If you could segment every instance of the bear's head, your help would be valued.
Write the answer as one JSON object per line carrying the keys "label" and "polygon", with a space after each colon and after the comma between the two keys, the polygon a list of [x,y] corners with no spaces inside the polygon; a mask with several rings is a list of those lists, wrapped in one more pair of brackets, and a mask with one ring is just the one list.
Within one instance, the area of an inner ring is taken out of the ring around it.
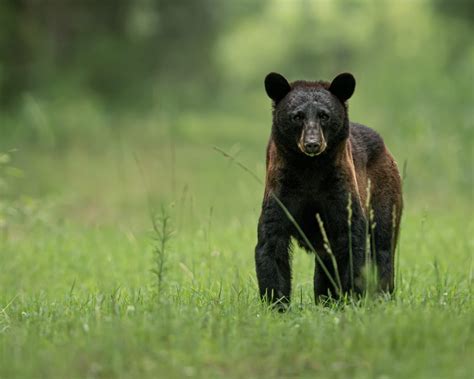
{"label": "bear's head", "polygon": [[265,79],[265,88],[268,95],[273,101],[273,135],[277,143],[286,149],[295,153],[313,157],[320,155],[332,148],[348,137],[349,133],[349,125],[346,102],[353,94],[355,87],[355,80],[351,73],[340,73],[331,83],[322,81],[313,82],[297,81],[290,84],[283,76],[277,73],[269,73]]}

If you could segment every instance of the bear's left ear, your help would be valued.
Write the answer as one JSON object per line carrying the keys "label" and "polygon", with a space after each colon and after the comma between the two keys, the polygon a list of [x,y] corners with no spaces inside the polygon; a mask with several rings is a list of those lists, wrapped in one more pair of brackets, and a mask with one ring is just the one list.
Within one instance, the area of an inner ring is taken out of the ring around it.
{"label": "bear's left ear", "polygon": [[264,82],[267,95],[273,100],[274,100],[276,104],[286,96],[291,89],[290,85],[286,79],[280,74],[273,72],[267,75]]}
{"label": "bear's left ear", "polygon": [[351,97],[354,92],[355,86],[356,84],[355,79],[352,74],[348,73],[341,73],[333,79],[328,90],[341,100],[343,103]]}

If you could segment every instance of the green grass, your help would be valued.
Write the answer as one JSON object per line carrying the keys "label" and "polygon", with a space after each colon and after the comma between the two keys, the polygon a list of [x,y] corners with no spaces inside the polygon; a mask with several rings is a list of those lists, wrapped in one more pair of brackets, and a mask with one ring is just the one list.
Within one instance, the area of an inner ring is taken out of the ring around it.
{"label": "green grass", "polygon": [[[13,163],[24,170],[24,178],[5,178],[10,185],[9,197],[2,202],[3,225],[0,243],[0,378],[204,377],[241,378],[283,377],[370,378],[469,378],[474,371],[473,264],[472,250],[474,230],[470,193],[458,189],[455,202],[434,202],[446,193],[445,187],[435,187],[424,197],[419,193],[416,173],[410,172],[406,183],[406,205],[401,234],[397,296],[391,300],[371,300],[360,304],[315,306],[312,297],[313,257],[297,249],[294,254],[294,286],[292,307],[285,315],[270,310],[258,301],[253,257],[262,186],[250,176],[212,149],[212,144],[157,140],[155,147],[149,140],[128,138],[126,143],[105,143],[102,151],[81,146],[63,151],[25,150],[15,153]],[[233,136],[221,141],[223,148],[234,153],[262,177],[265,138],[256,135],[251,150],[232,145]],[[152,227],[149,210],[157,211],[163,205],[174,232],[164,249]],[[160,292],[155,270],[158,266],[164,253]]]}

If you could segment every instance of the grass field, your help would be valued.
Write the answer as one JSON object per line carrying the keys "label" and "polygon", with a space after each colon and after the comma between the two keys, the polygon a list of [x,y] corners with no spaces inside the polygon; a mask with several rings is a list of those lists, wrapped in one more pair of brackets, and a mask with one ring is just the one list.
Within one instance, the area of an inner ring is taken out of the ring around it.
{"label": "grass field", "polygon": [[[260,130],[246,120],[214,116],[182,118],[183,128],[153,129],[153,120],[139,121],[146,133],[120,133],[104,128],[105,139],[67,141],[65,150],[46,145],[32,148],[13,139],[2,147],[18,147],[9,160],[3,155],[1,176],[5,186],[1,206],[2,226],[0,244],[0,378],[166,378],[192,377],[253,378],[271,377],[332,378],[471,378],[474,371],[473,234],[471,174],[463,172],[470,158],[465,154],[457,160],[436,157],[437,141],[423,144],[423,137],[414,137],[409,151],[398,139],[395,131],[384,133],[401,166],[408,159],[404,215],[400,242],[397,292],[394,299],[371,299],[358,304],[315,306],[312,297],[313,257],[296,249],[293,260],[295,281],[292,308],[284,315],[268,309],[258,301],[253,258],[262,187],[256,180],[213,149],[214,144],[235,155],[262,179],[264,174],[264,149],[268,131],[268,115],[262,112],[262,119],[256,122]],[[170,220],[166,231],[173,231],[163,248],[149,216],[154,214],[160,231],[162,211]],[[437,176],[436,159],[442,167],[451,167],[444,181]],[[224,123],[228,129],[225,133],[219,127]],[[253,129],[247,133],[234,128]]]}

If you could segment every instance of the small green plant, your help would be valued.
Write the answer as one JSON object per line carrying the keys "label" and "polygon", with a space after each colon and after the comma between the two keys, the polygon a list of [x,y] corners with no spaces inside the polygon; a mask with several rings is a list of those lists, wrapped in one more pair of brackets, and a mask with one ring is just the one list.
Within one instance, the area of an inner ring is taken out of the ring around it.
{"label": "small green plant", "polygon": [[151,271],[155,275],[158,297],[162,293],[165,274],[166,270],[167,256],[169,248],[169,244],[174,232],[171,226],[171,219],[164,206],[162,206],[159,213],[152,215],[153,239],[153,251],[154,266]]}
{"label": "small green plant", "polygon": [[134,157],[142,178],[146,191],[149,215],[152,223],[153,243],[152,251],[153,255],[153,267],[150,271],[154,274],[156,281],[156,287],[158,296],[161,296],[163,288],[164,278],[166,270],[167,257],[169,245],[169,243],[174,233],[174,231],[171,226],[171,219],[163,204],[159,210],[161,211],[157,212],[152,200],[151,193],[148,186],[143,168],[137,155],[135,153]]}

